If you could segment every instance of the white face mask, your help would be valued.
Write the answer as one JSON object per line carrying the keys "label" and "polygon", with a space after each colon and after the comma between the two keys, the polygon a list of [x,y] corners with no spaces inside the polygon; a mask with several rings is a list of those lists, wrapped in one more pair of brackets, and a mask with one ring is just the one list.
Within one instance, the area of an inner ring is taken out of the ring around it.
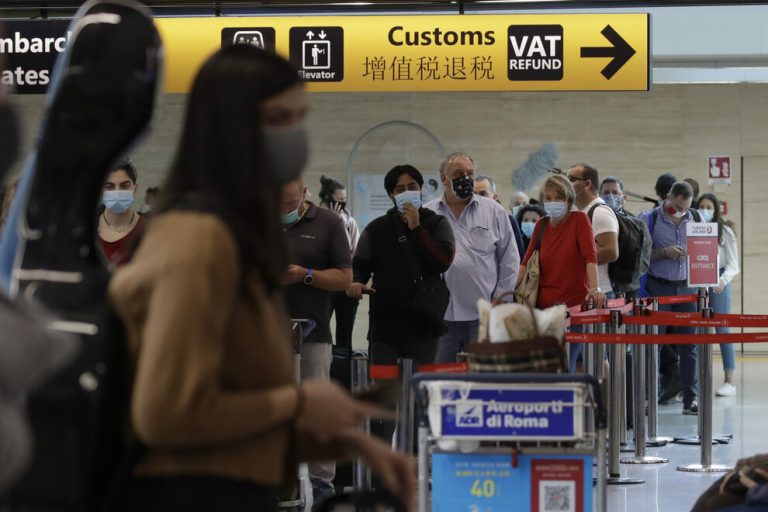
{"label": "white face mask", "polygon": [[714,210],[712,209],[698,209],[699,213],[703,222],[712,222],[714,217]]}

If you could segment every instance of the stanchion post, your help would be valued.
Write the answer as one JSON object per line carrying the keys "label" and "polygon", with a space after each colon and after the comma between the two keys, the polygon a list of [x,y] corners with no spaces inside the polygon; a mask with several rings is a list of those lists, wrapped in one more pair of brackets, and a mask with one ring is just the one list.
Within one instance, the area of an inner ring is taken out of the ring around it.
{"label": "stanchion post", "polygon": [[398,361],[400,368],[400,376],[402,380],[402,386],[400,400],[398,404],[397,441],[397,446],[400,451],[404,453],[412,453],[413,448],[414,420],[413,418],[414,404],[411,388],[411,379],[413,375],[413,359],[403,358]]}
{"label": "stanchion post", "polygon": [[[646,455],[646,388],[645,384],[646,370],[646,362],[645,345],[640,343],[633,346],[633,397],[634,401],[633,418],[633,425],[635,453],[634,457],[621,460],[621,463],[630,464],[654,464],[667,463],[668,459]],[[634,312],[637,317],[643,315],[647,310],[641,306],[635,305]],[[637,328],[638,334],[645,334],[645,327],[640,324]]]}
{"label": "stanchion post", "polygon": [[[713,442],[712,423],[712,410],[713,406],[712,399],[713,390],[712,381],[712,344],[701,344],[699,348],[699,356],[698,360],[699,372],[699,430],[700,452],[700,463],[677,467],[678,471],[700,473],[723,472],[731,471],[733,467],[720,464],[712,464],[712,446]],[[705,307],[702,311],[702,318],[712,318],[712,308]],[[699,333],[708,333],[708,328],[701,327]],[[698,302],[701,306],[701,294]]]}
{"label": "stanchion post", "polygon": [[[620,447],[622,433],[626,435],[626,423],[621,424],[625,419],[621,413],[621,407],[624,402],[622,398],[625,392],[620,383],[624,374],[625,356],[623,345],[611,344],[609,348],[609,369],[610,375],[609,379],[608,408],[609,427],[608,468],[607,485],[618,485],[641,484],[646,480],[635,478],[621,478],[620,473]],[[610,311],[610,333],[622,333],[621,311]],[[602,470],[598,464],[598,472]]]}
{"label": "stanchion post", "polygon": [[429,428],[426,411],[426,404],[421,404],[419,411],[418,442],[418,511],[428,511],[430,483],[429,478]]}
{"label": "stanchion post", "polygon": [[[351,386],[353,391],[359,391],[368,386],[368,358],[363,354],[355,354],[352,359],[352,379]],[[361,491],[371,489],[371,470],[361,457],[357,456],[353,461],[353,486],[356,491]],[[361,427],[362,432],[365,436],[370,435],[370,421],[367,417]]]}
{"label": "stanchion post", "polygon": [[[658,435],[658,405],[659,357],[659,345],[647,345],[648,366],[647,370],[648,386],[648,446],[663,446],[673,441],[673,437],[661,436]],[[651,298],[647,304],[651,311],[658,311],[658,298]],[[652,336],[658,335],[659,325],[647,326]]]}

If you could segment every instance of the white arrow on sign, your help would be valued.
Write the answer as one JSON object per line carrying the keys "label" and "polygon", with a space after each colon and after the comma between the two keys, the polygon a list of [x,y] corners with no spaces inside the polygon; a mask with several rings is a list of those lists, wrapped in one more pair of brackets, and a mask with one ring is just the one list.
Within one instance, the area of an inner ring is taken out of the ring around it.
{"label": "white arrow on sign", "polygon": [[311,30],[306,33],[306,34],[309,39],[311,39],[314,37],[314,33]]}
{"label": "white arrow on sign", "polygon": [[321,29],[321,34],[320,32],[319,36],[321,39],[325,39],[326,38],[326,34],[323,29],[322,31]]}

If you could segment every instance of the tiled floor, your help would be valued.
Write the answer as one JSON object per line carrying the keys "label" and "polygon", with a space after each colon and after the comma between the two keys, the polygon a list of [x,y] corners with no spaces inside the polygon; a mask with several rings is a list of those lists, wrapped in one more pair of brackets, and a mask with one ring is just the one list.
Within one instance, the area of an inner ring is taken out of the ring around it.
{"label": "tiled floor", "polygon": [[[677,472],[677,466],[700,462],[700,447],[671,444],[662,448],[648,449],[647,454],[661,456],[669,459],[669,463],[656,465],[621,465],[621,475],[646,479],[645,484],[626,486],[608,486],[608,512],[688,512],[699,495],[723,474],[707,474]],[[736,377],[737,395],[732,397],[714,397],[713,432],[734,434],[732,442],[727,445],[717,445],[713,447],[713,462],[733,465],[737,459],[757,453],[768,452],[768,398],[765,392],[768,386],[768,360],[764,358],[747,358],[737,362]],[[659,406],[659,435],[676,436],[697,434],[697,418],[693,416],[682,416],[682,403],[673,405]],[[715,358],[713,366],[715,390],[722,382],[721,359]]]}

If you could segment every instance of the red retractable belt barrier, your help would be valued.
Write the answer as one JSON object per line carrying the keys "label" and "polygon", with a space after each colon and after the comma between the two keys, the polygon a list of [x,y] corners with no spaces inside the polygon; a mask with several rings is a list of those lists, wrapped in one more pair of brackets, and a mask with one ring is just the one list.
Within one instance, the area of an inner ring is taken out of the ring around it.
{"label": "red retractable belt barrier", "polygon": [[719,314],[709,318],[703,318],[699,312],[685,313],[657,312],[653,311],[648,314],[640,316],[629,316],[621,318],[624,324],[639,325],[659,325],[678,326],[701,327],[737,327],[768,328],[768,315],[749,315],[727,314]]}
{"label": "red retractable belt barrier", "polygon": [[700,296],[693,294],[692,295],[672,296],[651,297],[642,299],[647,303],[653,300],[657,300],[659,304],[665,305],[685,303],[697,302]]}
{"label": "red retractable belt barrier", "polygon": [[[468,363],[458,362],[457,363],[433,364],[422,365],[418,367],[418,371],[424,373],[465,373],[469,371]],[[376,380],[390,380],[399,378],[399,365],[370,365],[369,370],[370,378]]]}
{"label": "red retractable belt barrier", "polygon": [[768,342],[768,333],[744,333],[681,335],[648,335],[626,334],[596,334],[566,333],[563,341],[574,343],[595,343],[618,344],[693,344],[697,345],[704,344],[735,343],[749,343]]}

